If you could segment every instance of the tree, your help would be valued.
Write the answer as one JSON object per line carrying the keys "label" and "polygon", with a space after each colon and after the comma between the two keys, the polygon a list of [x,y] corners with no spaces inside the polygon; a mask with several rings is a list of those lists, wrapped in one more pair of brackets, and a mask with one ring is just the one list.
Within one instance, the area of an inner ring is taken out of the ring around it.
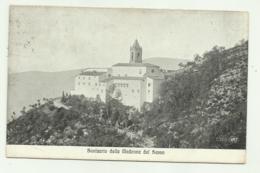
{"label": "tree", "polygon": [[181,62],[182,63],[177,64],[182,68],[186,67],[185,66],[185,64]]}
{"label": "tree", "polygon": [[96,97],[96,101],[99,103],[102,102],[100,95],[98,94]]}
{"label": "tree", "polygon": [[37,102],[38,106],[42,105],[41,104],[40,99],[38,99]]}
{"label": "tree", "polygon": [[16,114],[17,113],[13,112],[11,117],[13,121],[16,117]]}
{"label": "tree", "polygon": [[64,103],[66,100],[65,93],[66,92],[62,91],[61,103],[62,101]]}
{"label": "tree", "polygon": [[21,114],[24,115],[26,114],[26,108],[25,105],[21,111]]}

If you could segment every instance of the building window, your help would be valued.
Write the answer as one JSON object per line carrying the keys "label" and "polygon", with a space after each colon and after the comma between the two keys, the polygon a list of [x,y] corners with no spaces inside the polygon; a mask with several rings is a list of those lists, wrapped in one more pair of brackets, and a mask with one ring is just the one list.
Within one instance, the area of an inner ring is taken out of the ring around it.
{"label": "building window", "polygon": [[88,85],[90,86],[91,84],[89,81]]}
{"label": "building window", "polygon": [[139,93],[139,89],[138,88],[137,93]]}
{"label": "building window", "polygon": [[150,93],[150,90],[148,90],[148,93]]}
{"label": "building window", "polygon": [[80,76],[77,78],[80,79]]}
{"label": "building window", "polygon": [[95,86],[97,86],[97,83],[95,83]]}
{"label": "building window", "polygon": [[151,72],[154,73],[154,69],[152,69]]}
{"label": "building window", "polygon": [[132,89],[133,94],[134,93],[134,89]]}
{"label": "building window", "polygon": [[150,85],[152,84],[148,83],[148,87],[152,86]]}
{"label": "building window", "polygon": [[92,78],[88,77],[89,80]]}

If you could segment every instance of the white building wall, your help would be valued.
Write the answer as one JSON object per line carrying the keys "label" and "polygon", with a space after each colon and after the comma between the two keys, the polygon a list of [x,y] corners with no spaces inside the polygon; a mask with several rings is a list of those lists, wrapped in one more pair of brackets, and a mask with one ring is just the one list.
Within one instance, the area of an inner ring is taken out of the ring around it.
{"label": "white building wall", "polygon": [[146,99],[145,100],[146,102],[150,102],[150,104],[153,100],[153,79],[149,78],[146,78],[146,87],[145,94],[146,92],[145,96],[146,94]]}
{"label": "white building wall", "polygon": [[[119,76],[123,79],[112,78],[109,80],[105,80],[110,77],[107,75],[111,73],[99,75],[101,76],[89,75],[78,75],[75,79],[75,90],[71,91],[71,94],[78,95],[82,95],[82,93],[85,97],[92,98],[96,98],[98,94],[103,102],[107,101],[106,100],[106,90],[108,86],[112,83],[116,84],[116,89],[121,91],[122,97],[122,103],[125,105],[133,106],[140,110],[144,102],[149,102],[150,104],[153,100],[159,96],[160,85],[163,80],[153,78],[148,76],[157,76],[163,75],[158,67],[137,67],[117,66],[112,68],[111,72],[115,77]],[[140,79],[127,78],[129,77],[140,77]],[[126,73],[127,77],[124,77],[125,75]]]}
{"label": "white building wall", "polygon": [[157,80],[153,80],[153,100],[159,97],[160,93],[161,85],[163,81],[163,79],[155,79]]}
{"label": "white building wall", "polygon": [[72,91],[71,94],[78,95],[83,95],[86,97],[90,98],[94,98],[94,99],[99,95],[102,101],[105,102],[106,98],[106,90],[107,84],[104,82],[99,82],[99,76],[92,76],[82,75],[78,75],[75,79],[75,90]]}
{"label": "white building wall", "polygon": [[148,66],[146,70],[146,75],[149,76],[159,76],[163,73],[160,71],[160,68],[155,66],[156,67]]}
{"label": "white building wall", "polygon": [[140,77],[144,76],[144,75],[146,72],[146,67],[142,66],[141,67],[133,66],[113,66],[112,69],[112,76],[129,77]]}
{"label": "white building wall", "polygon": [[116,88],[116,89],[121,91],[122,103],[125,105],[132,106],[140,110],[141,107],[143,103],[141,97],[141,89],[142,80],[130,80],[116,79],[112,81],[115,84]]}
{"label": "white building wall", "polygon": [[146,100],[144,101],[148,102],[152,103],[155,99],[159,97],[160,93],[160,90],[161,84],[163,80],[164,79],[154,79],[147,77],[146,80],[146,91],[145,89],[146,96]]}
{"label": "white building wall", "polygon": [[151,76],[157,76],[161,74],[159,67],[155,66],[113,66],[112,69],[112,76],[129,77],[143,77],[145,74]]}

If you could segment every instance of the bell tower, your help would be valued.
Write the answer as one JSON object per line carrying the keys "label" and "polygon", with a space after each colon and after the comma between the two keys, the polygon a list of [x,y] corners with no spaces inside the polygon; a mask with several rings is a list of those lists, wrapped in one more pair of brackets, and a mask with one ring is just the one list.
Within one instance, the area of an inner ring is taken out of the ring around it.
{"label": "bell tower", "polygon": [[142,63],[142,48],[139,44],[137,39],[136,39],[133,44],[130,48],[130,63]]}

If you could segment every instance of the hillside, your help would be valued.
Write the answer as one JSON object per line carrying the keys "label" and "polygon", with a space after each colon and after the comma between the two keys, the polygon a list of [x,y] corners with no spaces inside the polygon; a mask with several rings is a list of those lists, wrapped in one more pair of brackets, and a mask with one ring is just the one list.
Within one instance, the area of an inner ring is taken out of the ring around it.
{"label": "hillside", "polygon": [[9,121],[12,114],[12,112],[16,112],[17,116],[19,115],[21,110],[22,110],[23,106],[28,106],[31,104],[35,103],[37,99],[48,98],[53,98],[61,96],[62,91],[68,92],[74,88],[74,78],[81,70],[70,70],[72,71],[52,72],[40,72],[36,71],[19,73],[9,74],[8,83],[8,117]]}
{"label": "hillside", "polygon": [[146,116],[146,133],[152,136],[156,136],[156,146],[160,147],[189,148],[213,148],[242,149],[246,148],[247,91],[247,72],[248,42],[242,42],[231,49],[227,49],[220,47],[215,47],[211,50],[207,52],[202,56],[195,57],[194,61],[189,62],[183,66],[182,72],[168,78],[163,84],[161,94],[161,99],[154,102],[149,109],[144,112]]}
{"label": "hillside", "polygon": [[[28,106],[31,104],[35,103],[37,99],[48,98],[54,98],[60,96],[63,91],[67,92],[71,91],[74,87],[74,78],[80,71],[80,69],[77,70],[66,71],[54,72],[43,72],[35,71],[25,72],[19,73],[9,74],[9,83],[8,90],[9,88],[8,95],[9,93],[8,100],[8,120],[10,120],[13,112],[15,112],[17,117],[24,106]],[[167,69],[174,70],[179,68],[178,65],[181,62],[186,62],[186,60],[167,58],[149,58],[144,60],[144,62],[150,63],[161,66],[162,68]]]}
{"label": "hillside", "polygon": [[179,64],[181,63],[185,63],[184,64],[188,62],[188,60],[182,59],[173,58],[157,57],[151,57],[153,58],[149,58],[142,60],[144,61],[142,62],[149,63],[160,66],[162,69],[169,70],[176,70],[180,68]]}
{"label": "hillside", "polygon": [[[138,132],[141,128],[137,125],[140,124],[140,118],[134,116],[141,115],[137,113],[130,118],[129,115],[130,108],[121,104],[119,101],[112,99],[107,104],[97,101],[91,101],[83,96],[68,96],[63,98],[61,103],[68,106],[59,107],[55,106],[55,102],[48,100],[34,105],[27,110],[23,111],[23,115],[7,124],[7,144],[40,145],[58,145],[81,146],[100,146],[123,147],[148,147],[154,144],[153,143],[150,138],[141,136]],[[63,108],[65,107],[70,107],[70,109]]]}

